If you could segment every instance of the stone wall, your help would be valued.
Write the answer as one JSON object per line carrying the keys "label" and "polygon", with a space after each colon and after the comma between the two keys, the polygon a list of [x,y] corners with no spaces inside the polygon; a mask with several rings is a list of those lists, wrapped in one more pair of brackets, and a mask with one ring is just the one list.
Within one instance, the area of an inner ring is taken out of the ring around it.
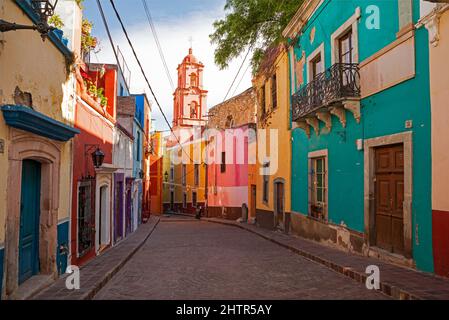
{"label": "stone wall", "polygon": [[252,87],[244,92],[220,104],[215,106],[209,110],[209,117],[208,126],[209,128],[224,129],[228,127],[232,118],[233,123],[233,127],[239,127],[246,124],[256,122],[256,96]]}

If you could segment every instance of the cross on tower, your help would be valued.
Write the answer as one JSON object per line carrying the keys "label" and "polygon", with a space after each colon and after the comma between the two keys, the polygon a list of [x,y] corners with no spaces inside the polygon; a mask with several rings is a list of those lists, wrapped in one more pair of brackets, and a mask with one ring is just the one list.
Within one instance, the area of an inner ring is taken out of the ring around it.
{"label": "cross on tower", "polygon": [[192,36],[189,37],[190,48],[192,49],[193,48],[193,44],[194,40]]}

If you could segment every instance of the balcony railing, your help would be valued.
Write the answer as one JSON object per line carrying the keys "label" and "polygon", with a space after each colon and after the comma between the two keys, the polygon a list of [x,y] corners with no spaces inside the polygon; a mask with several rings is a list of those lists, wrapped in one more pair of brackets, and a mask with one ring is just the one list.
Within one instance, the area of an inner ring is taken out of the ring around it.
{"label": "balcony railing", "polygon": [[348,99],[360,98],[361,93],[360,86],[360,76],[358,64],[337,63],[324,72],[317,75],[315,79],[297,92],[292,98],[292,109],[293,121],[297,121],[309,114],[318,110],[323,107]]}

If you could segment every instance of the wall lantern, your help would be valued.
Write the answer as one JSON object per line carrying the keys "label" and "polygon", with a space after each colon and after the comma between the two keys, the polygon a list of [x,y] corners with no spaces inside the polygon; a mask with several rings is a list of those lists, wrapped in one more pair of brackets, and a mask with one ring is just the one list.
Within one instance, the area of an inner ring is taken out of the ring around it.
{"label": "wall lantern", "polygon": [[167,171],[166,171],[164,175],[165,181],[166,182],[168,182],[169,175]]}
{"label": "wall lantern", "polygon": [[93,162],[95,168],[97,168],[97,169],[101,167],[103,163],[105,155],[100,149],[98,146],[97,149],[91,154]]}
{"label": "wall lantern", "polygon": [[58,0],[31,0],[31,7],[39,17],[40,21],[33,25],[23,25],[5,21],[0,19],[0,32],[5,32],[19,30],[36,30],[40,33],[43,40],[47,37],[48,33],[54,30],[55,28],[48,25],[48,19],[54,15],[55,10]]}

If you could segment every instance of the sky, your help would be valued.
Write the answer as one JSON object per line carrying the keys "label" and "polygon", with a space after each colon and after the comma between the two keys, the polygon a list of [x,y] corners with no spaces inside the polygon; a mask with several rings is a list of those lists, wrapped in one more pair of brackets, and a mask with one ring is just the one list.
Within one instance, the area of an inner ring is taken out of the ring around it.
{"label": "sky", "polygon": [[[210,42],[209,35],[214,31],[212,22],[225,16],[224,7],[226,0],[115,0],[115,4],[121,16],[151,85],[164,112],[171,124],[173,112],[173,91],[164,69],[159,53],[145,13],[142,1],[147,1],[172,79],[176,86],[177,80],[177,68],[187,54],[191,43],[189,39],[193,38],[193,53],[199,60],[205,64],[204,77],[204,88],[209,91],[208,96],[208,109],[222,102],[242,63],[244,55],[232,61],[229,68],[221,71],[214,63],[214,53],[215,47]],[[110,4],[109,0],[101,0],[112,36],[113,40],[120,48],[131,71],[131,93],[146,93],[153,105],[152,109],[153,129],[162,131],[168,128],[143,78]],[[94,25],[92,34],[100,40],[100,51],[91,57],[91,63],[116,63],[110,43],[95,0],[84,0],[84,17],[92,21]],[[240,74],[230,92],[229,98],[244,91],[251,86],[251,70],[248,60],[243,66]]]}

